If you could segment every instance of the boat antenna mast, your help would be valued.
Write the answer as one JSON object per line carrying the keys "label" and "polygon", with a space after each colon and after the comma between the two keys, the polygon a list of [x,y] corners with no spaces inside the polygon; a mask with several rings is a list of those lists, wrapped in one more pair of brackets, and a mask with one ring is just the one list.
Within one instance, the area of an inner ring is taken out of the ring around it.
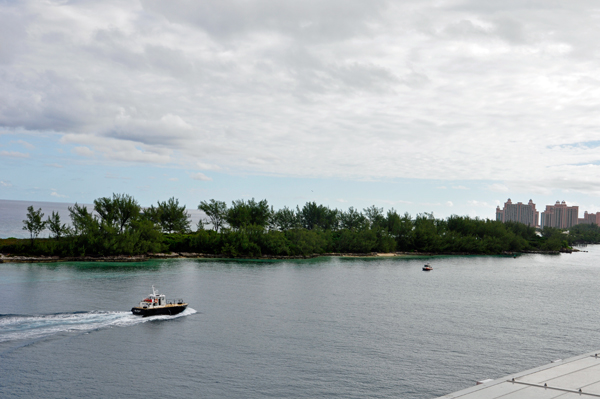
{"label": "boat antenna mast", "polygon": [[152,285],[152,287],[153,295],[155,296],[158,294],[156,294],[154,285]]}

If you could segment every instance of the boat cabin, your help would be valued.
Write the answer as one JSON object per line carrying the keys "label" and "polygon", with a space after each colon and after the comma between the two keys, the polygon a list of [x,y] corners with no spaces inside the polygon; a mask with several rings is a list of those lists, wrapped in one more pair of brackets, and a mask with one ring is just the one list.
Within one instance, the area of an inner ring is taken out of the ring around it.
{"label": "boat cabin", "polygon": [[156,293],[154,286],[152,286],[153,293],[151,294],[140,302],[139,307],[145,309],[151,308],[162,307],[169,305],[180,305],[184,304],[183,299],[171,300],[167,300],[165,295]]}
{"label": "boat cabin", "polygon": [[167,303],[165,295],[161,294],[157,294],[153,293],[146,298],[141,301],[139,306],[143,308],[162,306],[166,305]]}

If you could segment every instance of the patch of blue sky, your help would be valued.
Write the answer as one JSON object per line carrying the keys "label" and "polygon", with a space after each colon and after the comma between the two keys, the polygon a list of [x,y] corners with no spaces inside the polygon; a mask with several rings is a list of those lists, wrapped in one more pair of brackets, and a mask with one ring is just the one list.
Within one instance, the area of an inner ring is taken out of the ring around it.
{"label": "patch of blue sky", "polygon": [[504,203],[509,196],[515,201],[527,202],[531,197],[543,211],[543,204],[553,203],[557,199],[569,199],[567,194],[556,190],[540,194],[531,193],[526,189],[510,189],[499,182],[475,180],[449,181],[445,180],[398,178],[353,181],[339,178],[311,178],[283,177],[245,173],[241,171],[200,171],[170,164],[160,164],[111,161],[89,149],[89,154],[81,150],[81,145],[61,142],[59,134],[53,133],[32,135],[25,132],[3,132],[0,136],[0,199],[90,203],[97,198],[117,193],[132,194],[144,207],[174,197],[191,209],[196,209],[201,200],[218,199],[228,204],[237,199],[266,199],[276,210],[286,206],[294,208],[313,201],[330,207],[345,210],[351,207],[361,210],[372,205],[388,210],[394,208],[400,213],[407,212],[413,216],[419,213],[432,212],[438,217],[446,217],[455,214],[494,219],[495,206]]}
{"label": "patch of blue sky", "polygon": [[595,148],[600,147],[600,140],[594,140],[592,141],[587,141],[571,143],[564,144],[552,146],[549,146],[549,148],[569,148],[574,147],[591,148]]}
{"label": "patch of blue sky", "polygon": [[592,161],[580,163],[573,163],[567,165],[574,166],[579,166],[596,165],[600,165],[600,160],[596,160],[598,161]]}

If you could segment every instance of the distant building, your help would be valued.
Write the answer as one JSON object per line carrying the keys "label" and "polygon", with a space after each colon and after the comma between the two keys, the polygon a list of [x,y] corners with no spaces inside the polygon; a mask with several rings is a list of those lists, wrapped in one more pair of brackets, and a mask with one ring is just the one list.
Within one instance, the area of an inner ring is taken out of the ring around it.
{"label": "distant building", "polygon": [[513,221],[522,223],[532,227],[538,227],[539,214],[534,203],[530,199],[528,203],[524,204],[520,202],[513,204],[510,198],[505,203],[503,209],[497,206],[496,211],[496,220],[503,222]]}
{"label": "distant building", "polygon": [[564,229],[577,225],[579,221],[578,216],[578,206],[574,206],[568,207],[564,200],[563,202],[556,201],[555,205],[547,205],[545,211],[541,213],[540,227],[551,227]]}
{"label": "distant building", "polygon": [[593,224],[600,225],[600,212],[594,213],[588,213],[586,210],[584,213],[584,217],[578,219],[578,224]]}

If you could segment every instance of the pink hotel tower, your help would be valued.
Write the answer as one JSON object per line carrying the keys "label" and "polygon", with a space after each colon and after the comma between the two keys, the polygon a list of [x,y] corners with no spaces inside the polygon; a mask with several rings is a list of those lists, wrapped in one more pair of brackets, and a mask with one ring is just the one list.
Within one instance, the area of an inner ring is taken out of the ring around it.
{"label": "pink hotel tower", "polygon": [[562,202],[556,201],[555,206],[547,205],[546,210],[542,213],[540,227],[568,228],[578,224],[578,218],[579,206],[568,206],[564,200]]}
{"label": "pink hotel tower", "polygon": [[510,198],[505,203],[502,211],[498,205],[496,211],[496,220],[504,222],[513,221],[522,223],[534,227],[538,227],[539,213],[531,199],[529,201],[527,205],[520,202],[513,204]]}
{"label": "pink hotel tower", "polygon": [[501,210],[497,205],[496,212],[496,220],[504,222],[511,221],[519,222],[534,227],[551,227],[563,229],[571,227],[578,224],[595,224],[600,225],[600,212],[596,213],[589,213],[586,211],[582,219],[578,218],[579,206],[567,206],[565,201],[560,202],[558,201],[553,205],[547,205],[545,210],[541,214],[541,218],[538,224],[539,213],[536,209],[534,203],[530,199],[527,205],[522,203],[513,204],[510,197]]}

